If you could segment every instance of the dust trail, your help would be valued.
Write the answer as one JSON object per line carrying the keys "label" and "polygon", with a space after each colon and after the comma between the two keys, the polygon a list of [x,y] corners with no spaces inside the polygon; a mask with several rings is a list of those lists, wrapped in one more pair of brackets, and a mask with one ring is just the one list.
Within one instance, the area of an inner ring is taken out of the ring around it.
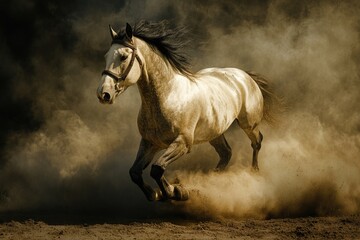
{"label": "dust trail", "polygon": [[[358,184],[360,169],[358,157],[360,153],[360,135],[350,137],[332,127],[327,127],[320,123],[319,119],[308,114],[296,113],[291,120],[299,124],[289,123],[285,125],[287,132],[277,133],[267,130],[272,139],[265,140],[261,152],[260,173],[251,172],[249,166],[244,167],[240,162],[245,159],[238,152],[233,158],[234,163],[225,173],[177,172],[177,177],[182,180],[182,184],[190,187],[193,198],[184,208],[191,213],[201,213],[209,216],[254,217],[262,218],[273,217],[318,216],[341,214],[354,214],[360,212],[360,188]],[[245,161],[250,161],[250,154],[247,154]],[[301,122],[306,122],[307,128],[302,127]]]}
{"label": "dust trail", "polygon": [[[229,29],[214,26],[209,29],[212,40],[209,48],[214,49],[206,59],[209,65],[216,65],[220,61],[222,66],[242,65],[252,69],[257,69],[268,74],[287,101],[288,109],[277,129],[273,129],[263,126],[265,137],[260,156],[260,174],[254,174],[248,170],[251,158],[248,140],[233,133],[228,133],[236,153],[233,157],[233,164],[226,173],[193,173],[177,172],[178,178],[183,180],[183,184],[191,187],[195,192],[195,198],[184,207],[191,213],[196,212],[211,216],[256,217],[282,217],[316,215],[349,214],[359,213],[360,189],[357,184],[360,180],[360,154],[359,113],[356,109],[359,98],[359,75],[357,70],[359,65],[359,19],[354,12],[360,5],[322,3],[318,5],[304,4],[304,15],[296,19],[292,19],[281,10],[286,3],[282,1],[275,1],[269,5],[267,18],[262,25],[246,22]],[[240,146],[240,142],[248,147]]]}
{"label": "dust trail", "polygon": [[[1,53],[8,61],[1,63],[1,76],[5,79],[1,109],[5,106],[4,122],[0,140],[4,142],[0,164],[0,213],[11,210],[66,209],[113,212],[125,218],[145,218],[183,213],[211,216],[252,217],[260,218],[359,213],[360,151],[359,73],[360,59],[360,25],[358,1],[339,2],[335,1],[304,2],[282,1],[191,1],[177,2],[159,0],[155,1],[115,1],[109,2],[65,1],[60,5],[54,1],[33,1],[26,5],[21,1],[13,1],[9,7],[1,9],[1,16],[9,16],[1,24]],[[123,94],[113,106],[102,106],[97,101],[95,92],[104,62],[103,57],[110,43],[107,25],[112,23],[116,29],[128,22],[132,23],[140,19],[155,20],[170,19],[175,24],[187,25],[196,38],[189,53],[193,59],[194,71],[207,67],[235,67],[258,72],[270,79],[280,95],[284,96],[289,108],[277,129],[262,125],[265,138],[260,154],[260,173],[255,174],[249,170],[251,151],[250,143],[242,132],[232,127],[227,136],[234,151],[230,168],[225,173],[210,173],[210,169],[216,165],[217,156],[209,145],[196,146],[191,153],[169,167],[168,178],[178,177],[183,184],[193,190],[193,196],[188,203],[169,205],[148,203],[140,191],[130,180],[128,172],[136,153],[140,137],[137,131],[136,118],[140,103],[136,87]],[[16,34],[17,30],[26,34],[26,43]]]}

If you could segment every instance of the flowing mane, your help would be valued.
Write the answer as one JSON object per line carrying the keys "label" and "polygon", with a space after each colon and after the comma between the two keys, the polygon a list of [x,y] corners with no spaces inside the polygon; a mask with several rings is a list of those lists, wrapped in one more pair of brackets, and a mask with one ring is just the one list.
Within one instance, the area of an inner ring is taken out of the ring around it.
{"label": "flowing mane", "polygon": [[[133,35],[143,40],[149,44],[152,48],[156,48],[169,62],[173,68],[185,76],[190,77],[193,75],[190,69],[189,59],[183,51],[183,49],[187,46],[189,41],[184,39],[186,31],[185,27],[171,28],[168,21],[154,22],[142,21],[138,21],[135,25],[133,29]],[[121,29],[118,33],[117,38],[119,40],[123,40],[125,36],[125,29]]]}

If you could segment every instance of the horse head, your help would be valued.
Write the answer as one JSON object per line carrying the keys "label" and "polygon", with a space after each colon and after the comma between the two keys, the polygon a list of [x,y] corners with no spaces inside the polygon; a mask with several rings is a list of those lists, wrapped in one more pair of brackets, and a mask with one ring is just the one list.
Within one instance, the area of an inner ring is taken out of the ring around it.
{"label": "horse head", "polygon": [[114,102],[115,98],[126,90],[130,86],[135,84],[140,79],[143,65],[141,58],[139,57],[137,47],[136,47],[131,26],[127,22],[125,30],[118,33],[110,26],[109,27],[112,40],[111,47],[105,55],[106,66],[104,71],[102,73],[100,84],[97,90],[97,95],[101,103],[106,103],[110,104]]}

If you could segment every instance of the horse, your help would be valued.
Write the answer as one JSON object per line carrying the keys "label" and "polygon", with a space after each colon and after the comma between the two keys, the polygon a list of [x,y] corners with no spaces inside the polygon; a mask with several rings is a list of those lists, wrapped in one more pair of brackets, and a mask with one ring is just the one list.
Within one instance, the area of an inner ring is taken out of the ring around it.
{"label": "horse", "polygon": [[[184,201],[189,198],[189,191],[180,184],[170,184],[164,176],[167,166],[185,154],[189,153],[193,145],[208,142],[214,147],[220,158],[215,170],[222,171],[227,167],[233,152],[225,137],[224,133],[235,120],[249,137],[253,149],[252,162],[252,168],[258,172],[258,155],[263,137],[259,129],[259,123],[263,120],[271,121],[273,117],[272,111],[275,107],[277,100],[266,79],[257,74],[250,72],[246,72],[236,68],[207,68],[194,73],[189,70],[189,61],[183,51],[186,41],[184,40],[185,32],[184,28],[170,28],[168,21],[156,22],[138,21],[133,28],[127,22],[125,27],[117,32],[109,25],[112,40],[110,48],[105,55],[106,64],[96,93],[101,104],[113,104],[115,99],[129,87],[137,84],[141,99],[141,105],[137,120],[141,139],[136,158],[129,172],[133,182],[138,185],[149,201],[158,201],[173,200]],[[144,169],[152,163],[150,174],[160,188],[154,188],[144,182],[142,175]],[[159,158],[153,160],[154,155],[161,150],[165,150]]]}

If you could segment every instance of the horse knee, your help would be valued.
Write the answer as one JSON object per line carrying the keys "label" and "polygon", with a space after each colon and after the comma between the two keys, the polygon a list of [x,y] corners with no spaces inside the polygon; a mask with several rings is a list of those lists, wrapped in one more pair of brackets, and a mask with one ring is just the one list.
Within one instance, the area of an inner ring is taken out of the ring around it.
{"label": "horse knee", "polygon": [[142,182],[143,182],[142,176],[142,172],[140,172],[135,168],[131,167],[133,168],[130,168],[129,172],[131,179],[134,183],[139,184]]}
{"label": "horse knee", "polygon": [[163,175],[165,170],[164,168],[158,165],[154,165],[156,164],[152,165],[150,173],[150,176],[156,180],[160,179]]}

